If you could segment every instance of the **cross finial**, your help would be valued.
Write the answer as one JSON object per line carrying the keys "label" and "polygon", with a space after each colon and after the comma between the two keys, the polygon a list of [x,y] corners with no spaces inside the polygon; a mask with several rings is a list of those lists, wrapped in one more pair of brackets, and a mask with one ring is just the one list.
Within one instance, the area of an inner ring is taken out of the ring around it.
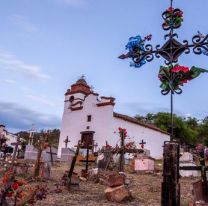
{"label": "cross finial", "polygon": [[85,79],[85,75],[83,73],[80,78],[81,79]]}
{"label": "cross finial", "polygon": [[171,8],[173,5],[173,0],[171,0]]}

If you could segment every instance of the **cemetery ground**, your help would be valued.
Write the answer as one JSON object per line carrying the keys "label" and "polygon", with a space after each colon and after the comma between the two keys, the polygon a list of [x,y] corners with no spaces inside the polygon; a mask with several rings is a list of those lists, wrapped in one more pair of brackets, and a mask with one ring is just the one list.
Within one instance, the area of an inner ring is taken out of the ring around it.
{"label": "cemetery ground", "polygon": [[[67,164],[59,162],[55,162],[51,169],[51,176],[49,180],[40,179],[37,181],[32,180],[29,184],[33,185],[37,184],[47,186],[47,198],[45,199],[36,201],[33,205],[38,206],[42,206],[49,205],[53,206],[57,205],[62,206],[68,205],[79,206],[83,205],[90,206],[110,206],[114,205],[149,206],[160,206],[161,193],[162,169],[161,161],[156,162],[156,170],[154,173],[146,174],[137,174],[133,172],[130,166],[126,166],[125,170],[129,182],[128,186],[132,195],[131,199],[121,203],[110,202],[106,199],[104,191],[107,187],[105,184],[105,181],[96,181],[93,177],[86,181],[84,178],[80,183],[78,187],[72,188],[69,192],[66,186],[62,186],[57,190],[56,184],[61,184],[61,180],[63,175],[69,168]],[[181,192],[181,206],[187,206],[192,199],[192,183],[196,181],[197,178],[190,177],[188,178],[180,178]],[[34,167],[30,167],[27,174],[22,175],[25,179],[29,179],[33,176]],[[79,164],[75,166],[75,171],[79,174],[82,169],[84,169],[83,165]],[[104,171],[106,175],[111,173],[113,171]],[[2,173],[3,175],[3,170],[1,166],[0,177]]]}

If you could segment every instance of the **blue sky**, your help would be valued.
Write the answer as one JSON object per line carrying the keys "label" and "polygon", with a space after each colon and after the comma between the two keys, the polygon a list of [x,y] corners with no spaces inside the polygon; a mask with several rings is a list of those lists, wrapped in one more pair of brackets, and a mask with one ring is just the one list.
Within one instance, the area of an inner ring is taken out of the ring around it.
{"label": "blue sky", "polygon": [[[8,128],[14,131],[21,130],[29,130],[33,123],[39,128],[56,128],[60,126],[63,109],[64,94],[68,87],[84,74],[89,85],[93,86],[95,91],[102,95],[115,97],[117,103],[115,107],[116,111],[127,115],[144,114],[148,112],[169,111],[169,101],[170,97],[161,95],[157,76],[159,67],[163,62],[162,58],[149,63],[138,69],[130,68],[128,60],[123,61],[116,58],[125,51],[125,46],[130,36],[153,34],[151,44],[164,44],[164,32],[161,27],[162,21],[161,14],[169,5],[169,0],[57,0],[7,0],[1,2],[0,11],[0,99],[0,122],[6,124]],[[208,115],[207,105],[208,97],[206,90],[208,83],[208,75],[204,74],[183,87],[183,95],[175,96],[174,101],[175,113],[182,115],[190,115],[202,118]],[[190,43],[192,37],[199,29],[202,34],[207,34],[208,0],[175,0],[174,5],[184,11],[184,23],[178,31],[180,41],[187,39]],[[197,66],[208,69],[208,56],[181,55],[179,63],[186,66]]]}

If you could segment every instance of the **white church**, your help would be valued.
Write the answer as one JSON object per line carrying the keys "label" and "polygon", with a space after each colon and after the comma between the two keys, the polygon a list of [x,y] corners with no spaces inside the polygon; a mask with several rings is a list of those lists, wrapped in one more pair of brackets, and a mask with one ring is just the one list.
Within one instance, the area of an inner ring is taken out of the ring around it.
{"label": "white church", "polygon": [[126,129],[130,140],[126,141],[135,141],[138,147],[140,147],[140,143],[142,140],[146,143],[144,147],[145,149],[149,150],[152,157],[157,159],[162,158],[164,141],[170,141],[170,135],[166,132],[152,125],[142,123],[135,119],[126,115],[121,114],[114,112],[115,98],[111,97],[99,96],[99,94],[92,91],[90,87],[87,83],[84,78],[80,78],[75,84],[71,85],[71,88],[66,91],[65,95],[64,110],[62,120],[60,138],[59,140],[58,157],[60,157],[62,148],[65,148],[65,140],[68,135],[69,142],[67,147],[72,148],[79,142],[77,141],[81,139],[81,134],[89,132],[94,132],[93,138],[94,142],[98,144],[98,149],[106,145],[106,140],[108,144],[114,146],[119,143],[118,128],[120,127]]}

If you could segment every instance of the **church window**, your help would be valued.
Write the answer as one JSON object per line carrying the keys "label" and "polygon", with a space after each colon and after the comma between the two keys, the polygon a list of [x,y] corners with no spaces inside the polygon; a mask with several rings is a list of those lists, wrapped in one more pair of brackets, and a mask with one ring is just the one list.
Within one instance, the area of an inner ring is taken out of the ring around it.
{"label": "church window", "polygon": [[91,122],[92,118],[92,116],[91,115],[87,115],[87,122]]}
{"label": "church window", "polygon": [[70,102],[73,102],[74,100],[74,96],[71,96],[69,99]]}

